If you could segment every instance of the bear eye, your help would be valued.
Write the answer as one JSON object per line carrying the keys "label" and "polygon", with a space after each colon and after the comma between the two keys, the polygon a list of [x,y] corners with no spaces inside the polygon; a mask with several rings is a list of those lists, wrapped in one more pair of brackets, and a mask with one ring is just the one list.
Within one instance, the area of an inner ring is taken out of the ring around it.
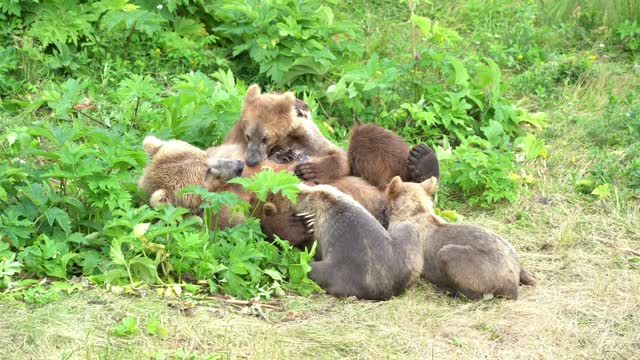
{"label": "bear eye", "polygon": [[265,137],[263,137],[262,142],[264,144],[268,143],[267,142],[267,138]]}
{"label": "bear eye", "polygon": [[247,141],[251,141],[251,136],[249,134],[245,134],[245,137]]}

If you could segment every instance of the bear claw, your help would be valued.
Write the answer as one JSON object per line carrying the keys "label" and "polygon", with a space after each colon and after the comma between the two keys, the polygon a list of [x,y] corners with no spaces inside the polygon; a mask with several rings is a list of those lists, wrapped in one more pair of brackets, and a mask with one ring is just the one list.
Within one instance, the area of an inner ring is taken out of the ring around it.
{"label": "bear claw", "polygon": [[283,163],[289,163],[293,161],[297,158],[297,154],[291,149],[283,150],[285,149],[279,149],[272,154],[271,157],[274,162],[282,164]]}

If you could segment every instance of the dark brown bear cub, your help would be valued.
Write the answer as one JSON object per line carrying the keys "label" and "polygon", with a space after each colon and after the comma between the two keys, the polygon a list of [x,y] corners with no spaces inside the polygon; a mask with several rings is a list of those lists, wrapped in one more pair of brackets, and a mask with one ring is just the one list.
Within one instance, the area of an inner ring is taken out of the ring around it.
{"label": "dark brown bear cub", "polygon": [[309,219],[307,223],[313,227],[313,237],[317,242],[316,261],[312,262],[309,277],[329,293],[338,296],[354,296],[362,299],[385,300],[397,295],[415,282],[422,268],[422,258],[418,232],[413,224],[396,224],[390,227],[388,233],[382,226],[369,212],[351,197],[328,185],[309,186],[300,184],[301,189],[295,209]]}
{"label": "dark brown bear cub", "polygon": [[363,178],[374,186],[384,190],[394,176],[400,176],[402,180],[407,181],[420,182],[433,176],[439,178],[439,163],[435,153],[430,147],[424,144],[417,145],[411,149],[401,136],[374,124],[367,124],[352,128],[348,152],[350,175]]}
{"label": "dark brown bear cub", "polygon": [[533,285],[535,281],[521,265],[514,249],[508,242],[495,233],[473,225],[449,224],[435,214],[432,195],[436,190],[436,178],[431,178],[421,183],[412,183],[404,182],[396,176],[390,183],[386,192],[390,226],[399,223],[410,223],[416,226],[423,246],[424,258],[422,277],[441,289],[452,290],[465,296],[470,299],[480,299],[487,295],[501,296],[512,299],[518,299],[518,284]]}

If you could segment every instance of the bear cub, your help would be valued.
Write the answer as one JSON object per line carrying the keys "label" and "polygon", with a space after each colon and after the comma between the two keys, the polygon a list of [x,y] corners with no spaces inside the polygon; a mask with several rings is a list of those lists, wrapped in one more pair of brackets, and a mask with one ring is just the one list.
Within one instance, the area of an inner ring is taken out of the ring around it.
{"label": "bear cub", "polygon": [[461,294],[470,299],[480,299],[489,294],[517,300],[519,284],[532,285],[536,282],[521,265],[514,249],[511,244],[495,233],[474,225],[460,224],[448,224],[441,218],[435,214],[432,197],[437,187],[437,180],[433,177],[421,183],[405,183],[398,177],[394,177],[388,187],[386,192],[390,226],[397,223],[410,223],[416,226],[419,233],[424,255],[422,277],[442,290],[447,290]]}
{"label": "bear cub", "polygon": [[163,141],[153,136],[147,136],[143,142],[143,148],[151,157],[150,162],[145,168],[138,184],[149,196],[149,202],[151,206],[157,206],[169,203],[188,208],[194,213],[200,212],[201,201],[198,196],[190,194],[180,196],[176,195],[180,190],[189,185],[199,185],[211,191],[220,191],[232,185],[225,184],[229,179],[239,176],[243,173],[244,165],[243,161],[208,158],[204,151],[188,143],[178,140]]}
{"label": "bear cub", "polygon": [[408,145],[400,135],[374,124],[367,124],[354,127],[351,132],[348,151],[348,158],[351,175],[362,178],[379,189],[384,190],[394,176],[400,176],[403,181],[421,182],[433,176],[439,179],[440,173],[438,159],[433,149],[425,144],[419,144],[410,149]]}
{"label": "bear cub", "polygon": [[377,220],[361,205],[350,196],[329,185],[310,186],[301,184],[297,202],[293,208],[307,219],[307,224],[313,228],[313,239],[317,241],[316,261],[311,262],[311,271],[308,276],[329,293],[338,296],[354,296],[361,299],[386,300],[400,293],[415,282],[422,270],[422,262],[420,238],[416,226],[407,223],[390,226],[388,233]]}

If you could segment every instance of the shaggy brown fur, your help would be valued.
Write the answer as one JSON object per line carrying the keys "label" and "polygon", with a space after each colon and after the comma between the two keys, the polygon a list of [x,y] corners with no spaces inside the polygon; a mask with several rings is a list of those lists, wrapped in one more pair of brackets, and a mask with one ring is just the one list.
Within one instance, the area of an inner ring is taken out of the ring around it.
{"label": "shaggy brown fur", "polygon": [[479,299],[488,294],[517,300],[519,283],[531,285],[535,282],[528,273],[520,264],[515,251],[509,243],[493,232],[471,225],[448,224],[435,213],[431,195],[436,191],[437,180],[433,177],[421,183],[406,183],[396,176],[389,185],[386,193],[390,227],[400,223],[409,223],[415,225],[420,236],[420,240],[423,245],[424,259],[422,277],[436,285],[440,289],[453,290],[471,299]]}
{"label": "shaggy brown fur", "polygon": [[351,132],[348,154],[349,165],[351,175],[363,178],[374,186],[384,190],[394,176],[400,176],[401,180],[419,182],[432,176],[439,177],[439,164],[434,151],[426,145],[420,144],[410,150],[409,145],[399,135],[374,124],[368,124],[354,127]]}
{"label": "shaggy brown fur", "polygon": [[271,150],[277,146],[284,149],[292,148],[304,152],[313,157],[322,157],[340,149],[323,136],[311,118],[306,104],[294,96],[291,92],[279,93],[261,93],[260,87],[254,84],[250,86],[245,96],[242,113],[240,118],[225,140],[225,144],[241,144],[246,152],[246,163],[251,167],[266,159]]}
{"label": "shaggy brown fur", "polygon": [[329,293],[338,296],[354,296],[364,299],[385,300],[400,293],[415,282],[422,268],[419,237],[416,227],[410,224],[397,224],[386,231],[372,215],[351,197],[328,185],[308,186],[300,184],[301,190],[295,209],[308,220],[308,224],[313,227],[314,239],[317,243],[316,261],[312,262],[309,277]]}
{"label": "shaggy brown fur", "polygon": [[291,92],[279,93],[266,93],[262,94],[259,85],[250,86],[245,97],[241,117],[225,140],[225,144],[240,144],[243,154],[239,159],[243,159],[248,166],[255,166],[267,158],[273,149],[278,148],[287,149],[292,148],[312,156],[312,161],[300,165],[296,172],[304,180],[318,183],[327,182],[348,175],[348,166],[346,153],[323,136],[317,126],[311,118],[308,107],[305,103],[295,97]]}
{"label": "shaggy brown fur", "polygon": [[348,153],[349,163],[351,170],[351,175],[363,178],[374,186],[383,189],[388,185],[391,179],[395,176],[400,176],[404,181],[409,181],[409,171],[407,165],[407,161],[409,157],[409,147],[403,139],[398,135],[377,125],[368,124],[353,128],[351,133]]}
{"label": "shaggy brown fur", "polygon": [[[199,185],[212,192],[225,191],[231,191],[238,194],[246,200],[249,200],[249,196],[243,192],[241,186],[225,183],[230,179],[242,174],[244,166],[242,162],[237,160],[224,160],[208,158],[204,151],[183,141],[176,140],[164,141],[153,136],[149,136],[144,139],[143,146],[145,150],[151,157],[151,161],[144,170],[143,175],[139,180],[139,186],[149,194],[149,202],[151,206],[158,206],[169,203],[190,209],[193,214],[202,214],[200,207],[202,201],[199,196],[190,194],[178,196],[178,192],[188,185]],[[246,219],[242,216],[233,217],[231,213],[226,209],[221,212],[219,219],[220,226],[224,227],[234,225],[242,222]]]}
{"label": "shaggy brown fur", "polygon": [[384,193],[361,178],[352,176],[348,176],[332,182],[328,184],[349,195],[357,202],[360,204],[382,224],[384,228],[387,228],[388,222],[386,211]]}

